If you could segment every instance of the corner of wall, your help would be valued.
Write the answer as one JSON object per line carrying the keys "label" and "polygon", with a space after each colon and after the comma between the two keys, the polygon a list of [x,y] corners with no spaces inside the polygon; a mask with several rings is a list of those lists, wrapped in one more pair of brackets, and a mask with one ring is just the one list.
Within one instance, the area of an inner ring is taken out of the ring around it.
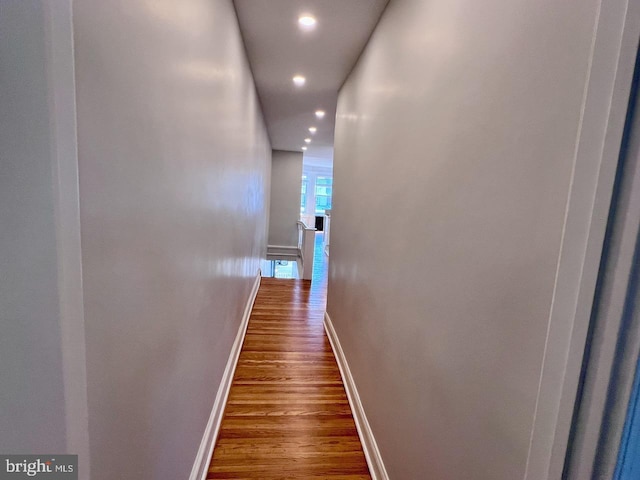
{"label": "corner of wall", "polygon": [[366,415],[354,380],[349,367],[346,357],[334,328],[329,314],[325,311],[324,318],[324,328],[334,353],[345,388],[354,419],[364,452],[365,456],[372,480],[389,480],[384,463],[372,430]]}
{"label": "corner of wall", "polygon": [[259,268],[252,289],[244,309],[243,316],[224,371],[200,445],[188,480],[206,480],[208,469],[221,425],[233,378],[247,329],[252,309],[259,289],[261,278],[261,272]]}
{"label": "corner of wall", "polygon": [[53,130],[53,135],[51,148],[54,210],[56,231],[58,274],[59,315],[65,404],[65,413],[67,453],[78,455],[80,479],[90,479],[90,467],[85,342],[81,247],[80,238],[80,220],[75,82],[72,7],[72,0],[45,3],[45,33],[48,47],[47,70],[49,90],[50,120]]}

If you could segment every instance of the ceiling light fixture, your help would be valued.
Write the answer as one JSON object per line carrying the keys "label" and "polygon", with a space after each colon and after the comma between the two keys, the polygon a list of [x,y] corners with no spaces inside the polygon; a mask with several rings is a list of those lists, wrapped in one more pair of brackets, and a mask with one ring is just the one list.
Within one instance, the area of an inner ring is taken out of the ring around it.
{"label": "ceiling light fixture", "polygon": [[313,127],[309,127],[309,132],[312,132],[310,133],[315,134],[317,130],[317,128],[312,126]]}
{"label": "ceiling light fixture", "polygon": [[304,76],[301,75],[297,75],[292,78],[293,82],[296,86],[301,87],[305,84],[306,80]]}
{"label": "ceiling light fixture", "polygon": [[325,112],[322,110],[317,110],[315,113],[316,117],[320,119],[321,119],[325,116]]}
{"label": "ceiling light fixture", "polygon": [[310,30],[316,27],[317,22],[316,18],[311,15],[305,14],[306,15],[302,15],[298,18],[298,22],[301,29],[306,30]]}
{"label": "ceiling light fixture", "polygon": [[311,138],[305,138],[304,140],[308,145],[311,141]]}
{"label": "ceiling light fixture", "polygon": [[306,151],[307,150],[307,146],[303,146],[300,148],[304,151]]}

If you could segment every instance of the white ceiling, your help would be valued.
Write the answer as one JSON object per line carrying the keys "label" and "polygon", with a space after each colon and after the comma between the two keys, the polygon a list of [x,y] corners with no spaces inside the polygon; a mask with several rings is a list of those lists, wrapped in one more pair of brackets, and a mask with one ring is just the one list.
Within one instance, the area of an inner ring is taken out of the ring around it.
{"label": "white ceiling", "polygon": [[[273,149],[300,151],[306,137],[312,139],[305,156],[328,160],[332,160],[336,104],[338,91],[362,51],[388,0],[234,0],[241,30],[260,99]],[[310,31],[302,31],[298,25],[298,17],[303,14],[312,14],[317,20],[316,28]],[[301,89],[293,85],[292,77],[297,74],[305,75],[306,83]],[[323,120],[316,119],[314,112],[319,109],[325,110],[326,114]],[[316,135],[311,135],[307,129],[312,126],[317,127]]]}

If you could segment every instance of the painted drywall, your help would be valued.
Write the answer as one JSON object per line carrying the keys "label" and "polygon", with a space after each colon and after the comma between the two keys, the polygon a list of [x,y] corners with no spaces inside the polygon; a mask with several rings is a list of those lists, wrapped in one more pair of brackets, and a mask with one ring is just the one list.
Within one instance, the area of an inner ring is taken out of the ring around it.
{"label": "painted drywall", "polygon": [[70,453],[79,455],[79,479],[89,478],[87,410],[81,268],[73,60],[73,39],[71,19],[71,0],[11,0],[0,3],[0,100],[3,114],[0,118],[0,279],[0,450],[7,453]]}
{"label": "painted drywall", "polygon": [[268,245],[275,246],[297,247],[298,239],[296,222],[300,217],[300,202],[303,156],[301,152],[296,152],[273,150],[272,155],[271,178],[271,186]]}
{"label": "painted drywall", "polygon": [[50,87],[47,71],[48,61],[45,6],[43,2],[14,0],[0,3],[0,102],[3,112],[0,116],[0,243],[0,395],[0,451],[10,453],[42,453],[66,451],[66,435],[59,304],[54,178],[55,159],[51,150],[55,135],[51,122]]}
{"label": "painted drywall", "polygon": [[74,15],[82,249],[86,332],[90,447],[93,480],[120,478],[185,479],[189,476],[240,321],[266,247],[266,211],[271,151],[232,5],[230,0],[159,0],[151,2],[84,0],[74,2]]}
{"label": "painted drywall", "polygon": [[505,480],[524,479],[562,236],[599,1],[572,2],[492,0],[488,2],[399,0],[390,3],[357,65],[339,94],[334,162],[334,199],[327,311],[338,334],[390,478]]}

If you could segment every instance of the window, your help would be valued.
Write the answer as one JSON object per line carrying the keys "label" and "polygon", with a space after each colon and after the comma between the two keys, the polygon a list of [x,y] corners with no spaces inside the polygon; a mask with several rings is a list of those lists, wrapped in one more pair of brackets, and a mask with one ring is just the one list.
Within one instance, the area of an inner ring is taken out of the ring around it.
{"label": "window", "polygon": [[300,213],[305,213],[306,211],[306,204],[307,182],[307,176],[303,174],[302,178],[301,189],[300,211]]}
{"label": "window", "polygon": [[323,214],[326,209],[331,209],[332,189],[332,177],[317,177],[316,181],[315,190],[315,213]]}

